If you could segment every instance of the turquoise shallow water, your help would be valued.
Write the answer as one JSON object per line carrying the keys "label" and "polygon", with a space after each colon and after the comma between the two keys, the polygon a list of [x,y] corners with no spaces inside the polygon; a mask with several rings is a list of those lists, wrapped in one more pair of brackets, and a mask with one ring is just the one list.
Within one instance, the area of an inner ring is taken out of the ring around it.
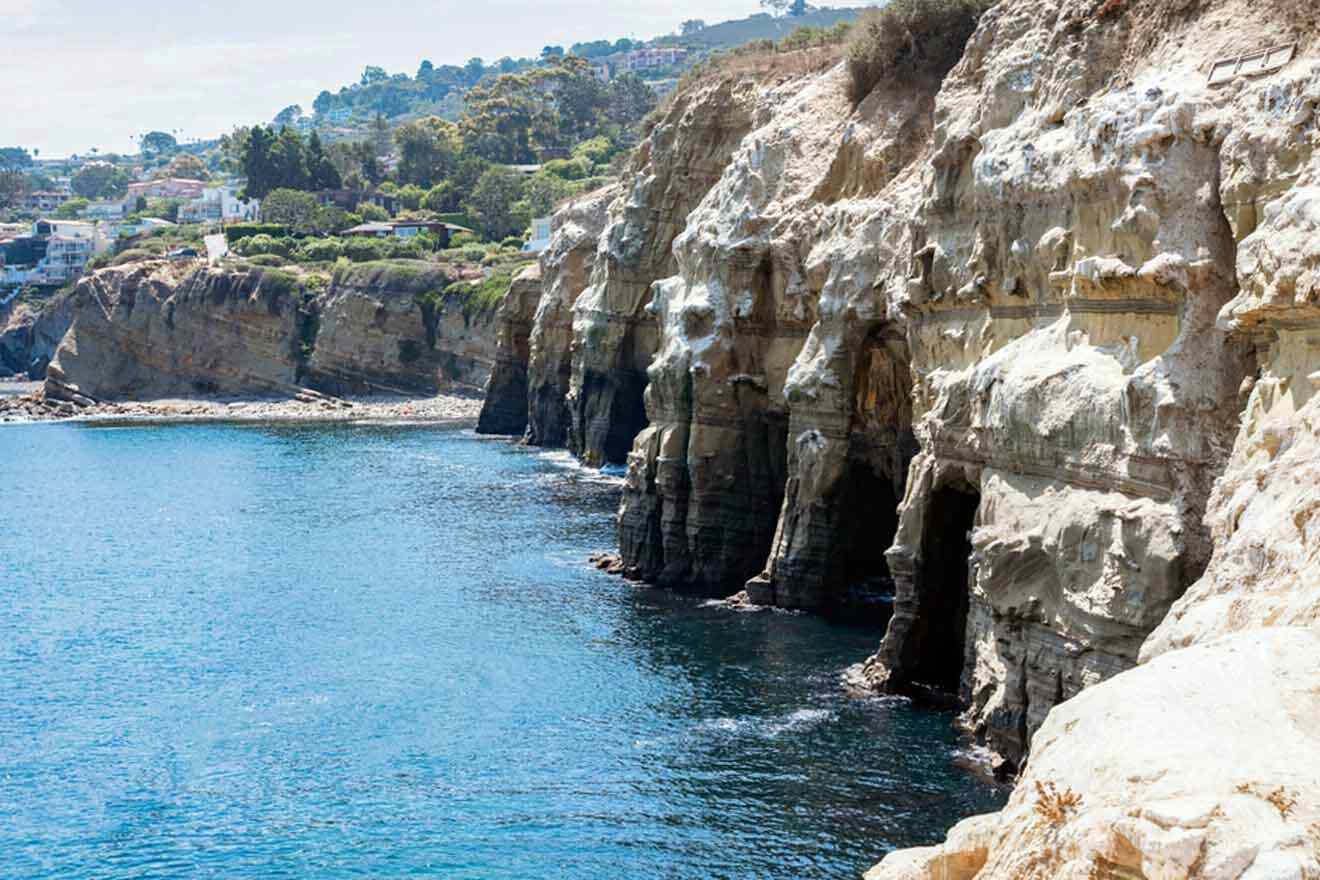
{"label": "turquoise shallow water", "polygon": [[803,616],[731,612],[659,591],[633,588],[584,564],[587,553],[612,547],[618,485],[547,456],[453,428],[193,425],[108,427],[50,425],[0,428],[0,878],[619,878],[798,878],[855,876],[893,847],[932,842],[958,817],[995,808],[1003,796],[951,765],[956,743],[948,716],[895,702],[849,700],[838,691],[839,672],[872,651],[879,636]]}

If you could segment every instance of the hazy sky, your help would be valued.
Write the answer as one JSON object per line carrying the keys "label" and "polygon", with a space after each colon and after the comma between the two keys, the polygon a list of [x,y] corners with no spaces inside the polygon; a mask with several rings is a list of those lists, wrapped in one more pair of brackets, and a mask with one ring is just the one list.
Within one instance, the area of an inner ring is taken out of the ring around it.
{"label": "hazy sky", "polygon": [[[0,146],[22,145],[53,157],[99,149],[132,151],[132,136],[154,129],[180,129],[180,138],[213,137],[237,124],[268,121],[284,106],[297,102],[309,109],[316,93],[355,81],[367,63],[413,75],[422,59],[460,64],[472,57],[533,56],[545,45],[624,36],[646,38],[673,31],[684,18],[701,18],[711,23],[760,11],[756,0],[626,0],[614,3],[591,0],[439,0],[429,3],[388,0],[231,0],[177,3],[135,0],[0,0]],[[832,0],[831,6],[867,5],[867,0]]]}

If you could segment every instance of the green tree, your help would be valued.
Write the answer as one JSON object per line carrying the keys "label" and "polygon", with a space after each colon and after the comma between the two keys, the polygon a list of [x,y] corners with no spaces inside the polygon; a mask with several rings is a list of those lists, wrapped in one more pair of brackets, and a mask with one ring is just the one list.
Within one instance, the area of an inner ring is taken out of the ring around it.
{"label": "green tree", "polygon": [[486,71],[484,61],[478,57],[474,57],[465,64],[463,69],[464,79],[468,85],[474,85],[482,79]]}
{"label": "green tree", "polygon": [[32,156],[27,149],[20,147],[6,147],[0,149],[0,169],[23,169],[32,165],[33,161]]}
{"label": "green tree", "polygon": [[57,219],[76,219],[82,211],[86,209],[89,204],[89,200],[84,197],[75,197],[66,201],[55,209],[53,216]]}
{"label": "green tree", "polygon": [[608,88],[606,113],[609,120],[622,127],[628,127],[643,119],[657,106],[658,100],[654,91],[644,80],[632,73],[626,73],[613,79]]}
{"label": "green tree", "polygon": [[91,200],[110,198],[124,194],[131,179],[129,174],[108,163],[100,162],[85,164],[72,175],[70,184],[75,195]]}
{"label": "green tree", "polygon": [[420,202],[420,208],[438,213],[450,213],[458,210],[460,206],[461,196],[453,181],[444,181],[429,189]]}
{"label": "green tree", "polygon": [[313,103],[314,114],[323,115],[327,113],[332,109],[335,99],[329,91],[323,90],[318,95]]}
{"label": "green tree", "polygon": [[297,104],[286,106],[274,117],[274,125],[282,127],[292,125],[295,121],[303,116],[303,108]]}
{"label": "green tree", "polygon": [[707,28],[704,20],[696,19],[690,19],[682,22],[680,26],[680,33],[685,36],[693,35]]}
{"label": "green tree", "polygon": [[342,187],[342,177],[336,165],[326,153],[323,147],[319,134],[313,130],[307,142],[307,164],[309,176],[309,183],[312,189],[319,190],[336,190]]}
{"label": "green tree", "polygon": [[523,231],[531,220],[528,216],[515,212],[515,203],[521,199],[523,194],[523,182],[519,174],[508,168],[500,166],[492,166],[484,172],[473,191],[463,203],[465,210],[479,224],[487,238],[497,240]]}
{"label": "green tree", "polygon": [[363,202],[358,205],[357,211],[366,222],[381,222],[390,220],[390,215],[385,209],[374,203],[368,202]]}
{"label": "green tree", "polygon": [[360,85],[365,87],[377,83],[388,81],[389,77],[385,70],[381,67],[377,66],[366,66],[360,80]]}
{"label": "green tree", "polygon": [[372,119],[371,136],[371,142],[377,157],[384,157],[389,154],[392,140],[388,123],[383,113],[377,112]]}
{"label": "green tree", "polygon": [[288,188],[280,188],[272,191],[263,198],[261,208],[261,215],[263,222],[284,225],[301,234],[306,234],[314,231],[315,220],[319,207],[315,196],[310,193]]}
{"label": "green tree", "polygon": [[166,168],[163,176],[197,180],[204,180],[208,177],[205,165],[198,157],[190,154],[181,154],[174,157]]}
{"label": "green tree", "polygon": [[414,184],[428,189],[451,175],[455,168],[462,145],[458,127],[448,121],[432,116],[399,127],[395,132],[395,141],[399,148],[400,160],[397,174],[400,182]]}
{"label": "green tree", "polygon": [[531,218],[547,216],[553,214],[556,204],[580,191],[582,186],[545,173],[538,173],[524,182],[522,203],[526,214]]}
{"label": "green tree", "polygon": [[167,132],[159,131],[152,131],[143,136],[140,143],[140,150],[144,155],[153,157],[171,154],[178,150],[178,144],[176,138]]}

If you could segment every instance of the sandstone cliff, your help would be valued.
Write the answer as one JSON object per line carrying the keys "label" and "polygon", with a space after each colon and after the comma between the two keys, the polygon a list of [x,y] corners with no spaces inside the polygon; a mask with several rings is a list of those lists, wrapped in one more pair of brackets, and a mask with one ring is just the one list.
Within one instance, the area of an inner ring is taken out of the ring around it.
{"label": "sandstone cliff", "polygon": [[494,309],[474,306],[463,294],[450,291],[448,273],[432,264],[397,261],[342,269],[326,286],[324,279],[289,271],[238,267],[213,268],[194,263],[147,261],[102,270],[80,281],[69,298],[70,324],[45,379],[47,395],[56,399],[131,400],[202,395],[297,394],[308,388],[335,395],[379,391],[426,393],[453,387],[479,388],[487,379],[494,360]]}
{"label": "sandstone cliff", "polygon": [[[1320,384],[1315,118],[1320,99],[1316,8],[1301,1],[1005,0],[987,12],[952,71],[904,72],[853,107],[842,69],[771,83],[746,77],[730,90],[746,123],[728,131],[727,157],[684,210],[655,214],[649,190],[616,203],[573,327],[569,445],[587,462],[611,461],[619,439],[635,432],[620,519],[622,566],[632,577],[729,593],[744,585],[750,602],[854,614],[859,599],[889,594],[894,610],[879,651],[852,676],[859,687],[957,696],[964,728],[999,754],[1007,772],[1032,755],[1006,812],[960,826],[944,847],[891,856],[876,877],[1315,876],[1316,780],[1285,775],[1289,762],[1316,762],[1320,601],[1316,389]],[[676,127],[664,164],[632,183],[674,185],[704,129]],[[1222,704],[1235,668],[1251,702],[1240,711]],[[626,415],[635,387],[646,364],[645,419]],[[675,106],[698,106],[710,84],[689,89]]]}
{"label": "sandstone cliff", "polygon": [[62,292],[48,299],[31,302],[16,297],[0,307],[0,377],[23,375],[34,381],[44,379],[47,368],[71,321],[71,294]]}
{"label": "sandstone cliff", "polygon": [[636,153],[619,195],[614,201],[591,268],[590,285],[572,304],[572,339],[571,376],[566,402],[570,416],[567,444],[585,463],[623,462],[637,432],[647,423],[642,397],[647,382],[646,371],[657,349],[657,321],[649,307],[653,283],[675,271],[671,245],[685,224],[689,212],[720,177],[735,150],[752,125],[752,110],[762,106],[751,83],[733,77],[677,94]]}
{"label": "sandstone cliff", "polygon": [[541,297],[542,277],[540,264],[531,264],[515,276],[497,311],[495,336],[496,358],[486,390],[477,426],[477,433],[488,434],[522,435],[527,427],[528,415],[528,378],[529,344],[535,310]]}

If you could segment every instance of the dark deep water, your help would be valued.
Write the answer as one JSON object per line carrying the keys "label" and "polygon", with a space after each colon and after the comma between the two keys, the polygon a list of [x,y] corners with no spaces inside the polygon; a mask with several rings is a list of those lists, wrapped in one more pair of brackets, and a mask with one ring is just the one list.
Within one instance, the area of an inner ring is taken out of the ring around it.
{"label": "dark deep water", "polygon": [[772,878],[855,877],[892,847],[934,842],[959,817],[996,808],[1003,796],[950,765],[957,744],[947,715],[891,701],[857,701],[841,695],[837,676],[874,649],[879,635],[779,613],[735,613],[657,591],[635,589],[584,564],[588,552],[611,548],[618,486],[546,456],[454,428],[200,425],[105,427],[49,425],[0,428],[0,878]]}

